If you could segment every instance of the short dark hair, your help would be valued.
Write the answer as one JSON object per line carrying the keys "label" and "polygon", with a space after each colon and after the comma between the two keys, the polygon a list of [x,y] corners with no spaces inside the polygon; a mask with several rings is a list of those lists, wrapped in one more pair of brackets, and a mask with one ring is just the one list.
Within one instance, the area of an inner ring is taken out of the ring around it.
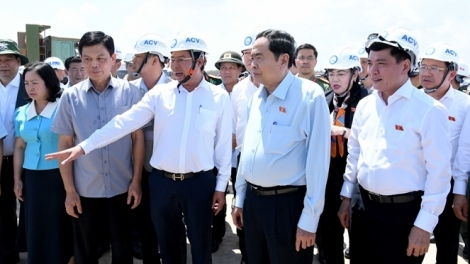
{"label": "short dark hair", "polygon": [[64,63],[64,65],[67,71],[68,69],[69,71],[70,64],[73,63],[81,63],[82,61],[80,56],[72,56],[68,58],[67,58]]}
{"label": "short dark hair", "polygon": [[91,32],[87,32],[80,38],[78,49],[79,47],[79,53],[82,54],[82,51],[84,47],[92,46],[96,45],[101,44],[106,48],[110,55],[111,57],[115,52],[115,48],[113,39],[111,36],[107,35],[103,32],[99,31],[89,31]]}
{"label": "short dark hair", "polygon": [[[55,102],[57,97],[58,98],[61,96],[62,92],[59,81],[53,68],[49,64],[42,62],[36,62],[26,68],[23,73],[23,79],[28,72],[36,72],[44,82],[49,94],[47,100],[50,102]],[[30,101],[33,99],[29,98],[27,99]]]}
{"label": "short dark hair", "polygon": [[396,47],[391,46],[384,43],[377,42],[379,43],[373,43],[368,49],[368,53],[370,53],[370,51],[381,51],[386,49],[390,49],[390,55],[395,58],[397,64],[398,63],[402,62],[407,59],[411,62],[411,58],[409,54],[404,51],[401,50]]}
{"label": "short dark hair", "polygon": [[274,55],[277,62],[281,54],[288,54],[289,58],[288,69],[292,66],[294,61],[295,45],[295,41],[294,37],[285,31],[281,30],[268,29],[268,30],[263,31],[257,35],[256,39],[263,37],[269,40],[269,49]]}
{"label": "short dark hair", "polygon": [[[297,56],[299,51],[303,49],[309,49],[313,50],[315,58],[316,59],[318,59],[318,53],[316,48],[312,45],[308,43],[306,43],[297,47],[295,51],[294,58],[298,57]],[[295,61],[295,58],[294,60],[294,66],[296,66]]]}

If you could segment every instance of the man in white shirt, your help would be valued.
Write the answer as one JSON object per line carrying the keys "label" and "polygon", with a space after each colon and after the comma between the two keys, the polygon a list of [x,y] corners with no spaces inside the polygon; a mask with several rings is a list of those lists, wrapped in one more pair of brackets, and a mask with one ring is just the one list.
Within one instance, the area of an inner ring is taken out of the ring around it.
{"label": "man in white shirt", "polygon": [[[152,219],[157,233],[163,263],[179,263],[182,255],[180,241],[182,234],[180,221],[183,213],[191,246],[193,263],[211,263],[211,227],[212,215],[219,213],[225,203],[224,195],[230,175],[231,145],[230,99],[226,92],[210,84],[203,79],[204,59],[207,52],[207,46],[204,40],[192,32],[180,32],[171,44],[171,67],[177,82],[165,84],[145,94],[143,99],[131,109],[116,117],[101,129],[75,147],[52,155],[47,158],[65,158],[64,164],[82,155],[111,143],[154,120],[154,149],[150,163],[154,169],[149,181]],[[219,173],[215,178],[212,169],[218,167]]]}
{"label": "man in white shirt", "polygon": [[445,199],[450,188],[450,169],[451,148],[448,136],[448,113],[444,106],[412,86],[408,76],[416,64],[418,49],[418,44],[412,33],[404,28],[390,28],[380,34],[371,34],[366,44],[369,68],[375,91],[369,96],[360,101],[356,109],[348,144],[349,155],[341,195],[343,200],[338,214],[344,227],[349,228],[351,198],[355,183],[359,184],[365,211],[360,220],[354,217],[352,222],[353,232],[361,232],[362,243],[351,244],[351,261],[368,264],[372,259],[374,263],[422,263],[425,254],[429,248],[430,236],[445,205]]}
{"label": "man in white shirt", "polygon": [[[455,156],[458,151],[459,145],[459,139],[470,143],[470,137],[465,135],[461,138],[462,127],[466,119],[470,117],[469,113],[470,109],[470,98],[467,94],[454,90],[451,85],[451,81],[455,78],[459,67],[458,62],[458,56],[453,47],[446,43],[434,43],[427,48],[421,58],[419,73],[419,80],[423,87],[424,92],[443,104],[449,112],[448,120],[452,150],[451,165],[453,170],[457,169],[454,164]],[[460,195],[465,198],[466,190],[466,181],[460,180],[454,178],[451,182],[452,189],[447,196],[447,199],[443,213],[439,217],[439,221],[433,232],[435,238],[437,250],[436,259],[436,264],[457,264],[457,260],[459,245],[459,233],[461,221],[457,218],[452,208],[452,204],[455,196]],[[459,168],[464,170],[470,168]]]}
{"label": "man in white shirt", "polygon": [[[234,87],[238,82],[238,79],[241,73],[245,71],[245,67],[243,64],[241,57],[237,52],[231,51],[226,51],[220,56],[219,60],[215,63],[215,67],[220,71],[220,77],[222,82],[219,86],[231,95]],[[216,252],[219,248],[219,245],[222,241],[226,230],[225,226],[226,208],[226,204],[220,213],[213,217],[212,234],[212,253]],[[233,143],[234,137],[232,140],[232,145],[231,178],[236,177],[238,161],[238,156],[239,152],[235,149],[236,145]]]}
{"label": "man in white shirt", "polygon": [[[232,144],[239,153],[242,145],[248,116],[247,111],[248,107],[248,103],[252,96],[256,91],[260,84],[256,82],[251,74],[252,70],[251,63],[252,63],[251,54],[252,47],[257,34],[262,31],[257,27],[250,35],[246,37],[241,51],[243,63],[246,69],[245,74],[245,78],[238,82],[234,87],[231,95],[232,115],[232,123],[233,135]],[[239,238],[239,246],[242,256],[241,263],[246,263],[246,248],[244,231],[237,228],[236,231]],[[231,179],[234,195],[233,203],[235,201],[236,193],[235,184],[236,186],[236,175],[232,174]],[[237,162],[239,162],[239,154],[238,158]],[[232,203],[232,211],[234,207]]]}
{"label": "man in white shirt", "polygon": [[[169,60],[170,54],[168,43],[164,38],[157,34],[150,33],[144,35],[138,39],[132,52],[134,54],[132,63],[134,72],[138,73],[141,78],[129,82],[140,88],[142,95],[153,89],[159,89],[158,85],[165,84],[173,81],[163,73],[164,63]],[[154,226],[151,217],[149,178],[153,168],[150,164],[150,160],[153,152],[153,122],[143,129],[145,141],[145,154],[144,165],[141,184],[142,188],[142,198],[141,203],[136,212],[137,214],[138,227],[140,235],[140,240],[142,251],[142,259],[144,264],[151,263],[160,263],[160,255],[158,251],[158,241]],[[186,237],[182,235],[183,245],[186,250]],[[134,245],[135,252],[138,245]],[[184,225],[181,219],[182,229]]]}
{"label": "man in white shirt", "polygon": [[249,103],[248,119],[236,184],[237,193],[234,210],[232,214],[233,220],[237,228],[245,230],[248,263],[311,263],[313,258],[313,248],[318,221],[323,208],[324,194],[329,163],[330,143],[330,126],[329,113],[322,88],[313,82],[293,76],[289,70],[294,60],[295,40],[289,33],[279,30],[266,30],[258,34],[251,53],[253,77],[263,86],[255,92]]}
{"label": "man in white shirt", "polygon": [[19,72],[20,66],[29,63],[28,58],[21,54],[18,49],[16,42],[8,39],[0,39],[0,112],[4,125],[7,130],[8,134],[3,140],[3,162],[1,170],[0,209],[1,229],[2,235],[0,239],[4,246],[5,250],[0,252],[0,260],[4,259],[7,264],[19,262],[19,256],[15,249],[15,244],[17,233],[16,197],[13,191],[14,180],[13,179],[13,157],[15,137],[14,122],[14,117],[15,109],[27,103],[27,96],[22,76]]}

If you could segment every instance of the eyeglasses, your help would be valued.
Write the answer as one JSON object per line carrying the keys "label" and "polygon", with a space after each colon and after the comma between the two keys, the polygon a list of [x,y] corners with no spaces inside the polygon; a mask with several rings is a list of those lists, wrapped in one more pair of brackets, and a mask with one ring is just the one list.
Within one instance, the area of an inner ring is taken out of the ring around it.
{"label": "eyeglasses", "polygon": [[175,63],[179,64],[189,60],[191,60],[193,59],[189,57],[187,58],[182,58],[174,59],[170,59],[171,63]]}
{"label": "eyeglasses", "polygon": [[311,56],[307,57],[302,56],[295,59],[298,59],[296,60],[303,61],[308,61],[310,62],[315,60],[315,57]]}
{"label": "eyeglasses", "polygon": [[434,66],[429,66],[431,67],[425,66],[419,66],[419,72],[422,73],[426,72],[428,70],[433,73],[434,73],[438,74],[440,71],[444,71],[445,69],[446,68],[442,68]]}

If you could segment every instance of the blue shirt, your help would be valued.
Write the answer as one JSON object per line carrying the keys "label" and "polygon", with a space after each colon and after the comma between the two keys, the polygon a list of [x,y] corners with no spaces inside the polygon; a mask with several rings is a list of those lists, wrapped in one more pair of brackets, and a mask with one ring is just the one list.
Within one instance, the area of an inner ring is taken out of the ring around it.
{"label": "blue shirt", "polygon": [[272,94],[268,95],[266,88],[262,86],[254,93],[249,104],[248,119],[237,177],[236,186],[237,195],[235,205],[242,208],[245,197],[247,181],[255,185],[266,187],[294,185],[298,186],[303,185],[307,187],[303,211],[298,224],[301,229],[311,232],[316,232],[318,221],[323,209],[326,183],[330,159],[330,143],[331,127],[328,109],[322,88],[309,80],[301,79],[288,73]]}
{"label": "blue shirt", "polygon": [[0,139],[3,140],[8,134],[8,132],[3,122],[3,119],[0,114]]}
{"label": "blue shirt", "polygon": [[18,108],[15,113],[15,137],[21,137],[25,143],[24,159],[23,168],[31,170],[46,170],[58,168],[58,160],[48,161],[45,160],[45,155],[49,153],[58,152],[58,135],[50,131],[56,112],[58,102],[49,102],[42,112],[38,115],[35,108],[35,103],[34,101],[26,105]]}

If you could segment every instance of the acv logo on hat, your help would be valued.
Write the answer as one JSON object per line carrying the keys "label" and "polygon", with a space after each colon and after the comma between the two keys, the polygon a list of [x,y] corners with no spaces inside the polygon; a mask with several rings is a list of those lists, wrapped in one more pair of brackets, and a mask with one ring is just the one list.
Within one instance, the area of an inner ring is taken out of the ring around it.
{"label": "acv logo on hat", "polygon": [[175,47],[177,43],[177,39],[173,39],[171,46],[171,48],[174,48]]}
{"label": "acv logo on hat", "polygon": [[246,46],[249,46],[252,42],[252,38],[249,36],[245,38],[244,42]]}
{"label": "acv logo on hat", "polygon": [[427,55],[431,55],[435,52],[435,48],[433,47],[431,47],[427,49],[425,53]]}
{"label": "acv logo on hat", "polygon": [[330,59],[330,61],[329,59],[330,64],[334,64],[338,61],[338,57],[335,55],[333,55]]}

